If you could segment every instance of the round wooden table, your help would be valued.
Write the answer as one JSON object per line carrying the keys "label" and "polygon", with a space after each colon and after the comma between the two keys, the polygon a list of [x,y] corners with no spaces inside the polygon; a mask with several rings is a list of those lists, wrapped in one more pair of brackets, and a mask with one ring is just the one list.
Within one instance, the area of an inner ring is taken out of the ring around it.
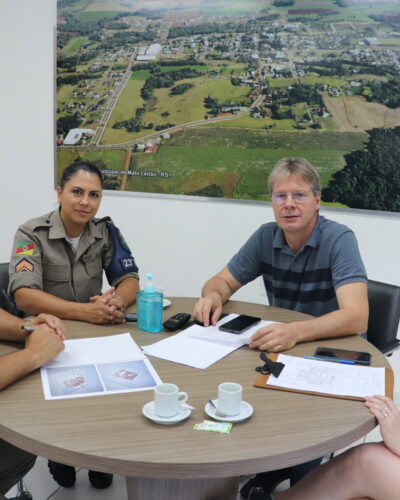
{"label": "round wooden table", "polygon": [[[142,406],[154,398],[152,391],[60,400],[44,400],[39,371],[31,374],[0,393],[0,436],[13,444],[44,457],[83,468],[126,475],[129,499],[151,500],[184,499],[195,500],[217,498],[221,500],[235,498],[240,475],[272,470],[308,461],[330,453],[354,442],[377,426],[375,419],[367,410],[362,402],[255,388],[253,384],[257,375],[254,368],[261,364],[258,353],[245,346],[205,370],[201,370],[151,357],[149,359],[164,382],[173,382],[189,394],[189,403],[197,408],[188,419],[179,424],[170,426],[158,425],[142,416]],[[255,408],[251,419],[234,425],[229,435],[194,430],[193,425],[209,418],[203,409],[208,399],[216,397],[218,383],[226,381],[239,382],[243,387],[243,398]],[[98,337],[129,331],[138,345],[150,344],[172,334],[168,333],[153,334],[139,331],[135,323],[99,326],[67,320],[68,338]],[[302,356],[313,353],[317,344],[371,352],[373,366],[390,367],[384,356],[359,335],[342,338],[299,344],[287,353]],[[282,309],[230,300],[224,307],[224,312],[236,312],[284,322],[308,318],[302,314]],[[164,310],[164,320],[177,312],[191,312],[196,299],[174,298],[170,307]],[[16,347],[2,342],[0,354],[10,352]]]}

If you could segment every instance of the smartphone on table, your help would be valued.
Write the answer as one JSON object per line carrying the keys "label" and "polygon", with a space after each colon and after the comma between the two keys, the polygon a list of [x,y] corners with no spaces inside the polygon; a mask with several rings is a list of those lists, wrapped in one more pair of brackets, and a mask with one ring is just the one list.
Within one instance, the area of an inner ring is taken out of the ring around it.
{"label": "smartphone on table", "polygon": [[239,316],[231,320],[220,326],[218,330],[235,334],[240,334],[247,330],[261,321],[261,318],[245,315],[239,315]]}
{"label": "smartphone on table", "polygon": [[371,358],[371,354],[366,352],[348,350],[324,347],[317,347],[317,348],[314,354],[314,358],[319,358],[322,360],[345,360],[349,361],[354,362],[354,364],[366,365],[370,365]]}

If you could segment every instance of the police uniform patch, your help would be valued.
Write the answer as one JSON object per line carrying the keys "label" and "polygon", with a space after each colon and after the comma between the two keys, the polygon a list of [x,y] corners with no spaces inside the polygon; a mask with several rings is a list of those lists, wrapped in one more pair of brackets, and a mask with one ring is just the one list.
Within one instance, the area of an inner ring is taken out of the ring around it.
{"label": "police uniform patch", "polygon": [[35,246],[34,242],[30,241],[26,242],[22,242],[17,245],[16,250],[16,255],[33,255],[33,253]]}
{"label": "police uniform patch", "polygon": [[111,237],[114,249],[113,250],[113,254],[111,262],[105,270],[108,281],[111,283],[116,279],[130,272],[137,273],[138,269],[131,253],[118,228],[113,224],[107,221],[107,227]]}
{"label": "police uniform patch", "polygon": [[128,252],[131,253],[131,251],[123,236],[118,228],[117,227],[118,233],[122,247]]}
{"label": "police uniform patch", "polygon": [[16,263],[15,270],[17,273],[22,272],[32,272],[34,271],[34,267],[33,263],[26,258],[22,258],[17,264]]}

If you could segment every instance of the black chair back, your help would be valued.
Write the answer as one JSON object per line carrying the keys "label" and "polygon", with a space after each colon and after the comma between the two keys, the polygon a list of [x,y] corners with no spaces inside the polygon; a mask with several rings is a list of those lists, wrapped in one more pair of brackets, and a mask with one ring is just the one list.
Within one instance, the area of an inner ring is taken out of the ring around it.
{"label": "black chair back", "polygon": [[24,316],[23,312],[18,310],[18,309],[13,298],[9,296],[7,292],[9,281],[9,263],[0,263],[0,308],[12,314],[20,317]]}
{"label": "black chair back", "polygon": [[390,356],[392,352],[400,347],[400,342],[397,338],[397,334],[400,318],[400,287],[393,285],[371,280],[368,281],[369,318],[367,336],[368,341],[375,345],[383,354]]}
{"label": "black chair back", "polygon": [[0,263],[0,290],[3,289],[7,291],[9,280],[9,263]]}

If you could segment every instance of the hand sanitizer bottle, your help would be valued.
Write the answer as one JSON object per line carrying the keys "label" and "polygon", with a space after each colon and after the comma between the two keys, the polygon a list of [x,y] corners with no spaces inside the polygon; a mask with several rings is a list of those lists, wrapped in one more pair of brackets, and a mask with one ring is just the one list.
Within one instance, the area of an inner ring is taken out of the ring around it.
{"label": "hand sanitizer bottle", "polygon": [[138,327],[144,331],[153,332],[158,332],[162,330],[163,295],[162,290],[154,285],[152,281],[154,274],[152,273],[147,273],[148,282],[144,289],[144,290],[137,292]]}

